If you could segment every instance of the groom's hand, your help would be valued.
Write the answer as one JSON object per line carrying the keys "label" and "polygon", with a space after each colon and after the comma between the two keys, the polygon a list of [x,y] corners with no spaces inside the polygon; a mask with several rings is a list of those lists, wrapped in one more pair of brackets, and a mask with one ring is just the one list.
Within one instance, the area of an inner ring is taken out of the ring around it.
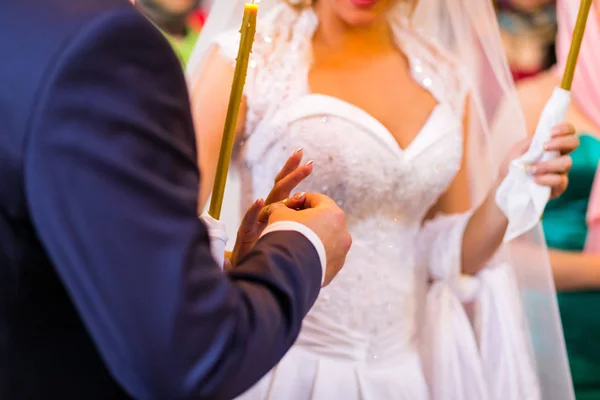
{"label": "groom's hand", "polygon": [[285,201],[288,206],[292,208],[299,208],[303,206],[304,200],[303,194],[297,195],[290,199],[288,199],[292,190],[311,174],[313,169],[313,163],[311,162],[301,165],[303,155],[302,148],[293,153],[275,178],[274,185],[266,200],[258,199],[247,211],[239,227],[235,244],[230,261],[225,263],[225,270],[233,268],[253,247],[267,225],[266,217],[263,221],[258,219],[262,209],[276,203]]}
{"label": "groom's hand", "polygon": [[347,228],[344,212],[329,197],[319,194],[302,194],[304,201],[300,204],[296,204],[292,207],[289,203],[277,203],[263,209],[258,220],[268,219],[269,224],[281,221],[292,221],[300,223],[311,229],[321,240],[326,250],[327,264],[324,286],[328,285],[344,265],[346,256],[352,244],[352,240]]}
{"label": "groom's hand", "polygon": [[[265,200],[259,198],[249,208],[243,218],[238,231],[234,248],[231,254],[230,260],[226,260],[224,267],[226,271],[232,269],[244,256],[250,252],[266,227],[268,222],[266,217],[260,217],[263,215],[268,215],[268,210],[273,205],[265,205]],[[305,198],[304,192],[276,204],[284,205],[293,209],[297,209],[303,207]]]}

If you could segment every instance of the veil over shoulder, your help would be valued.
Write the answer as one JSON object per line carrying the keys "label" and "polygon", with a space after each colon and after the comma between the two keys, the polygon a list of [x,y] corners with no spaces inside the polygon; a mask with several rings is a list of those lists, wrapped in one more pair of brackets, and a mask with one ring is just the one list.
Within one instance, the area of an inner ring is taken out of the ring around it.
{"label": "veil over shoulder", "polygon": [[[457,289],[442,284],[433,286],[428,296],[423,338],[426,357],[424,365],[434,399],[444,399],[444,394],[455,393],[454,400],[524,400],[568,400],[574,398],[573,391],[547,250],[541,230],[538,226],[531,231],[501,248],[489,267],[477,277],[476,318],[473,322],[475,336],[468,347],[454,348],[446,344],[462,343],[465,324],[471,326],[461,304],[464,300]],[[476,205],[483,201],[496,177],[500,163],[512,145],[526,136],[525,123],[507,64],[492,3],[487,0],[418,0],[409,21],[419,33],[455,60],[465,72],[468,94],[466,108],[468,115],[469,145],[467,154],[472,204]],[[187,77],[193,93],[195,85],[202,79],[208,57],[224,33],[238,31],[244,5],[244,0],[220,0],[215,2],[188,64]],[[271,13],[284,0],[262,0],[259,4],[259,33],[278,29],[280,34],[295,35]],[[467,372],[473,383],[468,394],[454,378],[459,371]],[[490,128],[501,106],[509,111],[511,118],[503,120],[501,127]],[[240,187],[235,178],[227,184],[231,187]],[[236,221],[228,221],[229,227],[236,227]]]}

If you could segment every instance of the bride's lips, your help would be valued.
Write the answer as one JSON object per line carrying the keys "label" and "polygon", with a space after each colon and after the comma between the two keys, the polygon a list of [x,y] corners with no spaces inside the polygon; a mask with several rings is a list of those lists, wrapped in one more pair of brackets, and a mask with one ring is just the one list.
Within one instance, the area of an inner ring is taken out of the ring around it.
{"label": "bride's lips", "polygon": [[362,8],[370,8],[374,6],[378,1],[379,0],[350,0],[350,1],[354,6]]}

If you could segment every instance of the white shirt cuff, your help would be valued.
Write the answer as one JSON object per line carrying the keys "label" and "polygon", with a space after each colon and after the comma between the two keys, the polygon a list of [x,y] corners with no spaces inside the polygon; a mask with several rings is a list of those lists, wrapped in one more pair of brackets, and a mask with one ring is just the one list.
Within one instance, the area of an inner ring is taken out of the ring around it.
{"label": "white shirt cuff", "polygon": [[306,226],[300,223],[292,221],[279,221],[267,226],[261,235],[261,237],[273,232],[280,231],[294,231],[299,233],[306,237],[314,246],[318,254],[321,263],[322,273],[321,285],[324,284],[326,271],[326,253],[324,245],[316,233]]}

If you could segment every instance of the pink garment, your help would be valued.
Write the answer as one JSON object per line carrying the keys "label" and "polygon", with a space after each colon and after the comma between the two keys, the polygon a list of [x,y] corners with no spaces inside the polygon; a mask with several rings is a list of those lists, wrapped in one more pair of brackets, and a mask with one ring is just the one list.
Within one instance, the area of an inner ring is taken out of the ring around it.
{"label": "pink garment", "polygon": [[[573,101],[581,112],[600,129],[600,75],[598,71],[600,67],[600,17],[598,19],[600,3],[594,1],[588,20],[571,91]],[[569,51],[572,35],[577,18],[580,2],[576,0],[557,0],[558,33],[556,50],[558,63],[560,71],[564,70]],[[585,251],[600,253],[600,172],[597,172],[588,208],[587,221],[589,228]]]}
{"label": "pink garment", "polygon": [[587,216],[588,232],[585,249],[585,252],[600,254],[600,165],[597,171],[589,203]]}

